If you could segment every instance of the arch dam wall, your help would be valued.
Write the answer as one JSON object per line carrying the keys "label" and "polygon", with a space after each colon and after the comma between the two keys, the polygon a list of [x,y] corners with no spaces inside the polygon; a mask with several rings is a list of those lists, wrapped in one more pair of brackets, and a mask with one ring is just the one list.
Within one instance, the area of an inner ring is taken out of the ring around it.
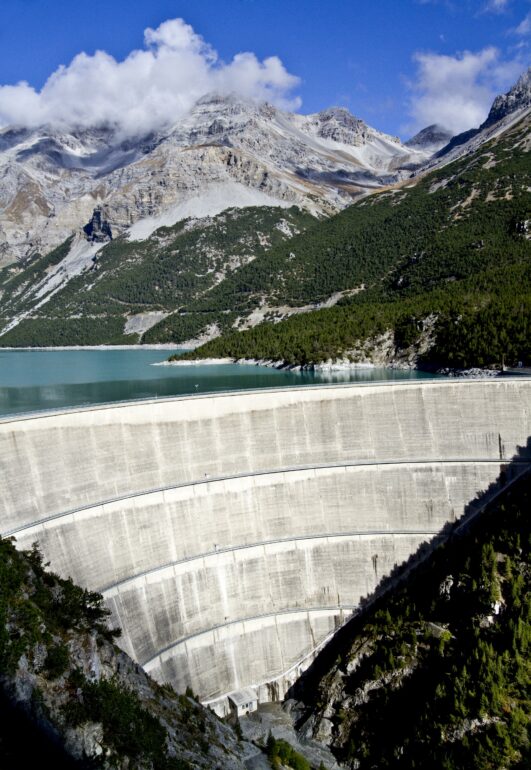
{"label": "arch dam wall", "polygon": [[477,381],[436,381],[285,389],[147,401],[0,420],[0,462],[1,468],[0,533],[15,535],[20,548],[37,541],[54,570],[103,595],[115,622],[123,629],[121,646],[160,681],[170,681],[180,692],[189,686],[222,714],[228,693],[251,685],[257,688],[262,701],[281,696],[328,637],[380,580],[446,524],[461,517],[466,504],[498,478],[501,470],[531,435],[531,380],[498,379]]}

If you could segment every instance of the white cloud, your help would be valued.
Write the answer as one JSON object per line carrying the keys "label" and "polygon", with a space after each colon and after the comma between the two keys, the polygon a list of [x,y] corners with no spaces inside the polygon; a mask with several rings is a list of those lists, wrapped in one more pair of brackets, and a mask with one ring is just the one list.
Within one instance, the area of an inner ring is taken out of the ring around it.
{"label": "white cloud", "polygon": [[522,21],[513,31],[518,35],[523,36],[527,36],[531,34],[531,10],[527,15]]}
{"label": "white cloud", "polygon": [[488,0],[485,10],[497,13],[503,12],[508,8],[510,0]]}
{"label": "white cloud", "polygon": [[221,61],[215,50],[182,19],[164,21],[157,29],[146,28],[144,35],[145,48],[132,52],[121,62],[101,50],[93,55],[79,53],[69,65],[59,67],[49,78],[41,90],[37,91],[27,83],[0,86],[0,125],[16,124],[32,127],[49,123],[63,127],[112,125],[125,135],[135,135],[159,128],[176,121],[202,96],[209,92],[232,93],[257,101],[268,101],[285,109],[298,109],[301,99],[290,96],[300,80],[288,72],[279,58],[272,56],[261,61],[252,53],[239,53],[228,63]]}
{"label": "white cloud", "polygon": [[486,117],[495,96],[511,86],[524,68],[523,63],[517,59],[509,61],[502,60],[498,49],[490,46],[476,53],[467,51],[452,56],[429,53],[419,53],[415,55],[417,70],[416,80],[410,86],[414,93],[410,105],[410,112],[414,123],[407,128],[411,131],[416,130],[433,123],[441,124],[456,133],[478,126]]}

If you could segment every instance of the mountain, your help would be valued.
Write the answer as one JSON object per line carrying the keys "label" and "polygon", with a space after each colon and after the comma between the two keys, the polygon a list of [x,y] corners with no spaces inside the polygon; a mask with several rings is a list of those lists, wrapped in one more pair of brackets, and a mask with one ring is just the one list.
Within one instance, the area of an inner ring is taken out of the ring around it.
{"label": "mountain", "polygon": [[[45,257],[34,259],[24,268],[9,266],[0,271],[1,308],[0,325],[4,332],[0,339],[7,345],[63,345],[137,342],[150,328],[168,320],[179,325],[182,342],[193,336],[204,340],[231,326],[236,317],[229,312],[219,314],[201,313],[200,318],[180,313],[180,309],[191,301],[200,301],[240,268],[314,224],[315,218],[295,207],[248,206],[241,208],[231,208],[215,216],[185,219],[169,227],[159,227],[155,233],[140,241],[119,237],[109,242],[101,241],[109,222],[98,212],[91,220],[89,241],[85,233],[72,236]],[[203,206],[209,198],[202,198]]]}
{"label": "mountain", "polygon": [[489,126],[518,111],[527,109],[531,107],[531,66],[527,71],[523,73],[517,82],[506,94],[498,96],[494,101],[486,121],[482,124],[481,129]]}
{"label": "mountain", "polygon": [[[506,107],[501,118],[478,131],[467,142],[432,152],[449,134],[432,125],[411,140],[412,148],[375,131],[343,109],[335,108],[310,116],[295,115],[232,98],[212,96],[200,100],[186,117],[164,135],[116,147],[105,130],[83,134],[84,145],[105,147],[100,152],[82,153],[79,144],[61,153],[61,179],[100,185],[102,203],[86,193],[67,204],[57,216],[32,215],[39,238],[48,238],[69,206],[87,205],[81,224],[60,230],[65,240],[43,256],[27,257],[0,270],[0,345],[58,345],[147,342],[194,346],[223,334],[224,340],[205,349],[233,356],[283,359],[298,363],[317,363],[333,355],[362,356],[363,334],[388,333],[410,307],[418,316],[417,348],[403,355],[411,363],[431,345],[422,329],[454,307],[486,270],[504,269],[503,278],[493,289],[502,291],[527,252],[529,226],[528,141],[530,108],[525,106],[525,76],[502,100]],[[5,144],[11,135],[12,170],[25,164],[57,169],[57,144],[45,159],[41,147],[22,161],[15,160],[21,141],[31,144],[28,132],[3,133]],[[348,321],[339,325],[340,339],[331,340],[329,321],[349,304]],[[397,359],[396,346],[387,345],[385,355],[371,342],[371,357],[386,363]],[[303,315],[275,327],[275,343],[262,323]],[[373,326],[361,320],[365,303],[372,303]],[[317,337],[311,354],[306,343],[310,326]],[[62,195],[60,183],[45,188],[48,195]],[[479,361],[483,356],[462,350],[462,359]],[[511,357],[526,353],[518,343]],[[289,345],[282,339],[298,328]],[[309,321],[308,311],[320,311]],[[11,220],[0,219],[5,230]]]}
{"label": "mountain", "polygon": [[423,151],[434,153],[442,149],[452,138],[452,133],[444,127],[436,124],[432,124],[418,132],[418,133],[404,144],[411,148]]}
{"label": "mountain", "polygon": [[494,136],[501,130],[509,128],[511,124],[520,119],[531,108],[531,67],[523,73],[515,85],[505,94],[496,97],[485,121],[477,128],[473,128],[454,137],[438,152],[427,166],[436,166],[440,161],[444,162],[455,159],[475,149]]}
{"label": "mountain", "polygon": [[33,131],[11,127],[0,131],[0,254],[3,265],[46,253],[89,223],[95,208],[103,210],[113,238],[135,225],[133,237],[144,236],[162,224],[171,225],[184,217],[216,214],[231,206],[266,205],[297,205],[315,214],[329,214],[342,209],[361,194],[398,179],[403,171],[421,163],[428,157],[424,151],[402,145],[399,140],[374,130],[344,109],[336,108],[308,116],[286,113],[267,104],[260,105],[233,97],[210,95],[200,99],[187,115],[170,129],[126,142],[108,128],[67,132],[47,125]]}
{"label": "mountain", "polygon": [[[277,320],[240,331],[230,331],[194,351],[195,357],[224,357],[267,360],[294,365],[327,365],[338,359],[383,365],[424,365],[458,367],[516,365],[520,360],[531,364],[531,196],[529,177],[531,109],[497,133],[494,138],[455,161],[415,179],[360,200],[336,216],[312,226],[285,245],[277,247],[237,271],[198,302],[190,302],[185,308],[189,324],[194,314],[207,311],[222,313],[229,309],[240,318],[235,328],[249,327],[253,318]],[[149,340],[167,340],[178,333],[170,317],[149,331]]]}

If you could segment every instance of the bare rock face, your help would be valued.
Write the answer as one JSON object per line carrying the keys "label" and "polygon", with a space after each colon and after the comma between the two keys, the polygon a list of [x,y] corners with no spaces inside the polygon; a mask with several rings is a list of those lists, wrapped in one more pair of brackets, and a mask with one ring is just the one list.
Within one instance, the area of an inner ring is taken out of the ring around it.
{"label": "bare rock face", "polygon": [[[362,193],[398,179],[401,168],[427,159],[426,152],[404,147],[397,139],[378,132],[342,108],[334,108],[314,115],[304,116],[283,112],[267,104],[257,104],[229,96],[209,95],[199,100],[184,118],[164,131],[134,140],[123,141],[109,128],[67,131],[48,126],[33,130],[10,128],[0,131],[0,262],[6,264],[38,253],[45,254],[72,234],[83,229],[87,238],[96,243],[119,234],[145,217],[156,217],[192,198],[199,198],[213,186],[227,185],[226,207],[243,204],[231,194],[235,183],[268,198],[267,205],[295,204],[317,214],[334,214]],[[266,205],[263,197],[257,198],[255,205]]]}
{"label": "bare rock face", "polygon": [[483,125],[482,128],[490,125],[504,118],[511,113],[517,110],[522,110],[531,107],[531,66],[522,75],[517,82],[506,94],[500,95],[495,99],[492,106],[487,119]]}
{"label": "bare rock face", "polygon": [[[403,179],[435,162],[440,153],[448,161],[455,146],[459,153],[478,134],[477,141],[510,116],[530,108],[530,69],[508,93],[496,99],[484,127],[448,141],[449,133],[437,126],[428,127],[406,144],[373,128],[344,108],[334,107],[309,116],[284,112],[268,104],[257,104],[233,96],[205,95],[179,122],[156,133],[125,141],[110,128],[67,130],[46,126],[33,130],[11,127],[0,131],[0,266],[40,254],[45,254],[74,233],[82,232],[93,242],[117,236],[141,220],[160,217],[193,199],[199,201],[215,187],[223,204],[217,211],[233,206],[294,204],[319,216],[335,213],[363,194]],[[106,212],[98,221],[94,211]],[[242,204],[241,187],[248,191]]]}
{"label": "bare rock face", "polygon": [[103,725],[99,722],[95,723],[87,722],[74,729],[68,729],[65,734],[65,748],[68,754],[78,761],[88,760],[95,760],[104,753],[104,747]]}
{"label": "bare rock face", "polygon": [[438,164],[440,158],[446,163],[475,150],[482,144],[495,136],[502,129],[509,128],[511,124],[523,118],[531,110],[531,67],[522,75],[514,86],[505,94],[496,97],[486,120],[477,128],[473,128],[451,138],[449,142],[438,151],[428,163],[428,167],[432,167]]}
{"label": "bare rock face", "polygon": [[99,243],[104,243],[112,239],[112,232],[108,221],[103,218],[102,210],[99,208],[95,208],[91,219],[83,228],[84,233],[89,241]]}
{"label": "bare rock face", "polygon": [[307,121],[307,126],[313,128],[317,136],[350,145],[359,146],[363,145],[375,131],[372,129],[363,121],[355,117],[345,108],[333,107],[312,116],[308,116]]}

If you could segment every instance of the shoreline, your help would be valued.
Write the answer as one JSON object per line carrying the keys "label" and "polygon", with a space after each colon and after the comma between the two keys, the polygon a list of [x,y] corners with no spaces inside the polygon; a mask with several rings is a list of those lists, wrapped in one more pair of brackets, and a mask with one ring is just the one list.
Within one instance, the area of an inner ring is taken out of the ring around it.
{"label": "shoreline", "polygon": [[[281,371],[326,373],[356,371],[368,371],[376,369],[383,369],[391,371],[416,371],[447,377],[488,378],[501,376],[505,373],[497,369],[483,369],[476,367],[461,369],[446,367],[423,367],[411,362],[374,363],[369,361],[361,362],[353,362],[343,359],[330,360],[320,363],[302,364],[291,364],[281,360],[236,358],[232,357],[220,357],[218,358],[198,358],[183,360],[179,358],[173,361],[167,360],[155,362],[151,366],[177,366],[181,367],[230,365],[267,367]],[[194,349],[184,348],[174,343],[160,343],[158,344],[67,346],[25,347],[0,347],[0,351],[39,352],[99,351],[127,350],[180,351],[184,354]]]}
{"label": "shoreline", "polygon": [[188,360],[180,360],[157,362],[154,366],[202,366],[236,364],[246,366],[262,366],[284,371],[325,373],[355,371],[368,371],[376,369],[384,369],[392,371],[417,371],[450,377],[489,378],[502,376],[503,372],[496,369],[482,369],[478,367],[472,367],[468,369],[455,369],[447,367],[420,367],[413,363],[396,362],[376,364],[371,362],[350,362],[344,359],[316,364],[296,365],[279,360],[253,359],[239,359],[228,357],[222,358],[199,358]]}
{"label": "shoreline", "polygon": [[390,369],[417,369],[413,366],[393,365],[367,363],[343,362],[337,362],[318,364],[308,364],[304,365],[292,364],[279,360],[257,359],[239,359],[231,357],[223,357],[221,358],[202,358],[183,360],[166,361],[154,364],[158,366],[199,366],[236,364],[243,366],[261,366],[284,371],[305,371],[324,372],[358,370],[369,370],[377,368]]}
{"label": "shoreline", "polygon": [[184,348],[173,343],[161,343],[159,344],[143,344],[121,345],[100,345],[78,346],[65,346],[19,347],[0,347],[0,353],[3,351],[29,351],[33,352],[66,351],[103,350],[165,350],[189,352],[191,348]]}

